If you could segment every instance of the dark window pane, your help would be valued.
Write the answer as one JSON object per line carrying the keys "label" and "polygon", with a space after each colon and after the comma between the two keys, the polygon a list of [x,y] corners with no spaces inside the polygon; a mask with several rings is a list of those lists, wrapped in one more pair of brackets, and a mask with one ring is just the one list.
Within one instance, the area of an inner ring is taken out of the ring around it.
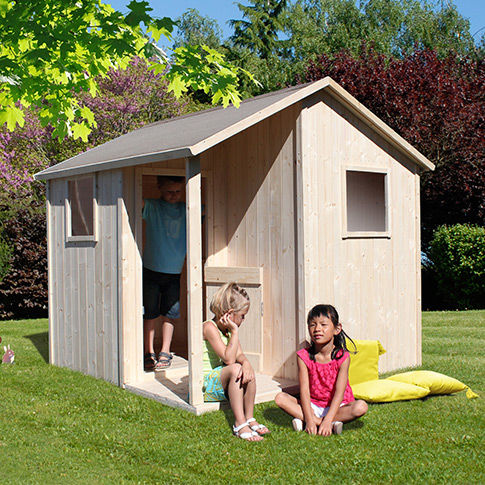
{"label": "dark window pane", "polygon": [[81,236],[94,235],[94,225],[93,202],[94,193],[93,192],[93,177],[85,177],[68,182],[69,199],[71,211],[71,236]]}

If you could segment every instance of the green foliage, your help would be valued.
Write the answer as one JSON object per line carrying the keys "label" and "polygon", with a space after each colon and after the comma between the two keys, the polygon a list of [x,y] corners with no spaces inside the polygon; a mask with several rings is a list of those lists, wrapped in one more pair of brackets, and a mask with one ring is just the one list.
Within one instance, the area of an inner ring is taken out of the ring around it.
{"label": "green foliage", "polygon": [[250,6],[237,3],[238,8],[242,12],[245,19],[237,20],[234,19],[230,20],[230,24],[234,29],[234,33],[231,39],[235,46],[249,49],[250,52],[255,53],[261,58],[265,59],[276,54],[279,46],[278,33],[282,31],[284,15],[287,4],[287,0],[249,0]]}
{"label": "green foliage", "polygon": [[266,58],[262,58],[248,49],[232,46],[227,54],[228,59],[236,65],[241,67],[251,72],[257,83],[246,77],[241,79],[239,83],[239,88],[242,98],[248,98],[262,94],[275,91],[286,87],[290,84],[294,77],[293,69],[290,63],[275,56],[270,56]]}
{"label": "green foliage", "polygon": [[218,49],[222,44],[222,30],[216,20],[206,16],[202,16],[198,10],[194,8],[189,8],[182,16],[176,19],[177,23],[177,31],[173,38],[173,47],[176,48],[185,45],[206,45],[211,48]]}
{"label": "green foliage", "polygon": [[0,283],[8,272],[10,268],[10,263],[12,256],[13,250],[11,246],[4,238],[0,236]]}
{"label": "green foliage", "polygon": [[233,20],[234,34],[231,38],[229,57],[235,64],[248,70],[261,82],[262,88],[243,80],[240,86],[243,97],[269,92],[295,83],[295,79],[301,79],[308,62],[322,55],[334,56],[343,51],[349,52],[354,58],[360,53],[363,45],[371,46],[374,52],[390,57],[406,58],[417,50],[434,49],[442,58],[452,51],[460,57],[464,55],[481,56],[479,47],[475,45],[469,29],[469,22],[461,16],[452,1],[384,0],[297,0],[290,2],[271,2],[255,0],[247,6],[238,4],[243,14],[243,20]]}
{"label": "green foliage", "polygon": [[125,68],[133,57],[140,56],[150,60],[152,69],[157,73],[167,74],[170,84],[169,89],[179,95],[195,85],[209,93],[213,103],[221,101],[225,106],[231,102],[238,105],[239,97],[234,79],[246,72],[220,60],[220,54],[207,46],[196,55],[182,47],[177,48],[171,60],[156,44],[162,35],[169,39],[175,23],[170,18],[156,19],[151,17],[148,2],[132,0],[128,7],[128,14],[124,15],[98,0],[80,0],[74,3],[68,0],[31,0],[27,1],[14,0],[0,3],[0,124],[6,124],[10,131],[24,124],[24,109],[30,106],[37,106],[43,126],[50,124],[55,128],[52,135],[60,139],[70,136],[86,141],[89,134],[96,126],[96,120],[88,107],[80,105],[76,94],[82,91],[97,95],[99,80],[106,76],[111,68]]}
{"label": "green foliage", "polygon": [[429,255],[430,263],[428,263],[425,271],[432,273],[432,282],[438,299],[443,309],[460,309],[483,308],[485,304],[485,227],[458,224],[453,226],[441,226],[434,232],[434,236],[430,244]]}
{"label": "green foliage", "polygon": [[356,55],[364,42],[373,46],[376,52],[387,55],[400,56],[408,55],[417,49],[432,49],[437,51],[439,55],[445,55],[450,51],[455,51],[461,55],[473,52],[475,48],[469,29],[469,22],[460,15],[453,2],[405,0],[321,0],[298,0],[290,7],[287,17],[285,32],[288,38],[287,45],[287,58],[298,64],[318,55],[336,53],[345,48]]}
{"label": "green foliage", "polygon": [[46,225],[44,207],[24,208],[16,212],[14,216],[3,221],[3,235],[10,245],[12,249],[9,268],[0,281],[0,319],[12,318],[39,317],[47,315],[47,254]]}
{"label": "green foliage", "polygon": [[15,366],[0,365],[0,388],[2,392],[2,411],[0,415],[0,455],[2,459],[2,473],[10,483],[57,483],[68,480],[70,484],[171,483],[197,484],[282,483],[330,483],[381,484],[436,483],[477,484],[485,482],[483,417],[485,412],[483,367],[485,363],[485,312],[427,312],[423,316],[423,368],[443,373],[459,379],[481,395],[479,399],[467,400],[464,393],[421,400],[369,406],[369,412],[362,419],[344,426],[343,435],[325,438],[293,432],[290,418],[271,402],[255,406],[255,418],[271,427],[272,434],[261,443],[248,443],[231,436],[232,414],[229,410],[197,416],[133,394],[101,380],[48,364],[48,326],[46,320],[3,322],[0,327],[3,344],[9,344],[16,351]]}

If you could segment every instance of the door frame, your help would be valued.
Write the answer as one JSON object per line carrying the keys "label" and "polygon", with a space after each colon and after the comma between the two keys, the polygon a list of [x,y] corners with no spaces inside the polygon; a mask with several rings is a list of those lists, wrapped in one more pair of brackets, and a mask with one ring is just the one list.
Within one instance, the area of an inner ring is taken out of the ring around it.
{"label": "door frame", "polygon": [[[187,184],[188,173],[186,168],[142,167],[136,167],[134,171],[134,198],[135,214],[134,235],[135,243],[139,251],[139,262],[136,267],[137,294],[141,295],[141,307],[131,325],[141,329],[142,331],[135,331],[131,334],[135,336],[136,341],[131,348],[135,355],[125,356],[129,362],[136,362],[131,381],[140,382],[145,380],[146,376],[143,365],[143,332],[142,266],[143,234],[142,216],[143,198],[143,175],[165,175],[184,176]],[[206,187],[205,222],[206,229],[204,234],[205,260],[207,265],[213,254],[211,250],[213,246],[213,235],[210,229],[213,225],[214,210],[213,203],[213,179],[211,170],[201,170],[200,174],[204,181]],[[194,384],[189,397],[192,405],[201,398],[198,394],[198,384]],[[190,345],[190,331],[188,327],[189,349],[189,359],[191,354]],[[189,326],[189,315],[187,315],[187,325]],[[199,325],[203,323],[201,317]],[[191,159],[187,159],[187,165]],[[189,369],[192,367],[189,361]],[[200,394],[202,389],[200,385]]]}

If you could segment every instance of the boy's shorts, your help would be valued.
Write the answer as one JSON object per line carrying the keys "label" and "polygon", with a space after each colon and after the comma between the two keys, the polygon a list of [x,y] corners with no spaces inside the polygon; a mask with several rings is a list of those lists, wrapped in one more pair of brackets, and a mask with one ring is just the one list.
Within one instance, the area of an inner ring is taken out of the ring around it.
{"label": "boy's shorts", "polygon": [[175,319],[180,317],[180,305],[179,301],[180,295],[180,274],[171,274],[156,272],[143,267],[143,293],[144,319],[154,319],[162,315],[171,319]]}
{"label": "boy's shorts", "polygon": [[224,401],[228,400],[221,383],[220,375],[223,368],[223,366],[219,366],[214,368],[210,373],[204,376],[203,386],[204,400],[206,402],[217,402]]}
{"label": "boy's shorts", "polygon": [[[327,415],[330,408],[330,406],[326,407],[321,407],[311,402],[311,407],[314,413],[317,418],[323,418]],[[349,404],[345,402],[341,402],[340,407],[341,407],[347,404]]]}

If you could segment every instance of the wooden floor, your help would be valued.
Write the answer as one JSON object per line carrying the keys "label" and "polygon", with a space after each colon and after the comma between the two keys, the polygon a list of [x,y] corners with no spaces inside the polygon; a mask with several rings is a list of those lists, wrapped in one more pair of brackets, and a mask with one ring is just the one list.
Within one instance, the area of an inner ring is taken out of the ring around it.
{"label": "wooden floor", "polygon": [[[218,403],[205,403],[195,407],[189,404],[188,399],[188,362],[181,357],[175,355],[170,368],[160,372],[145,372],[143,380],[139,382],[126,384],[124,388],[132,392],[153,399],[169,406],[184,409],[197,415],[217,410],[228,407],[228,402]],[[276,394],[284,389],[294,386],[296,382],[273,377],[257,373],[256,377],[257,387],[256,404],[273,400]]]}

